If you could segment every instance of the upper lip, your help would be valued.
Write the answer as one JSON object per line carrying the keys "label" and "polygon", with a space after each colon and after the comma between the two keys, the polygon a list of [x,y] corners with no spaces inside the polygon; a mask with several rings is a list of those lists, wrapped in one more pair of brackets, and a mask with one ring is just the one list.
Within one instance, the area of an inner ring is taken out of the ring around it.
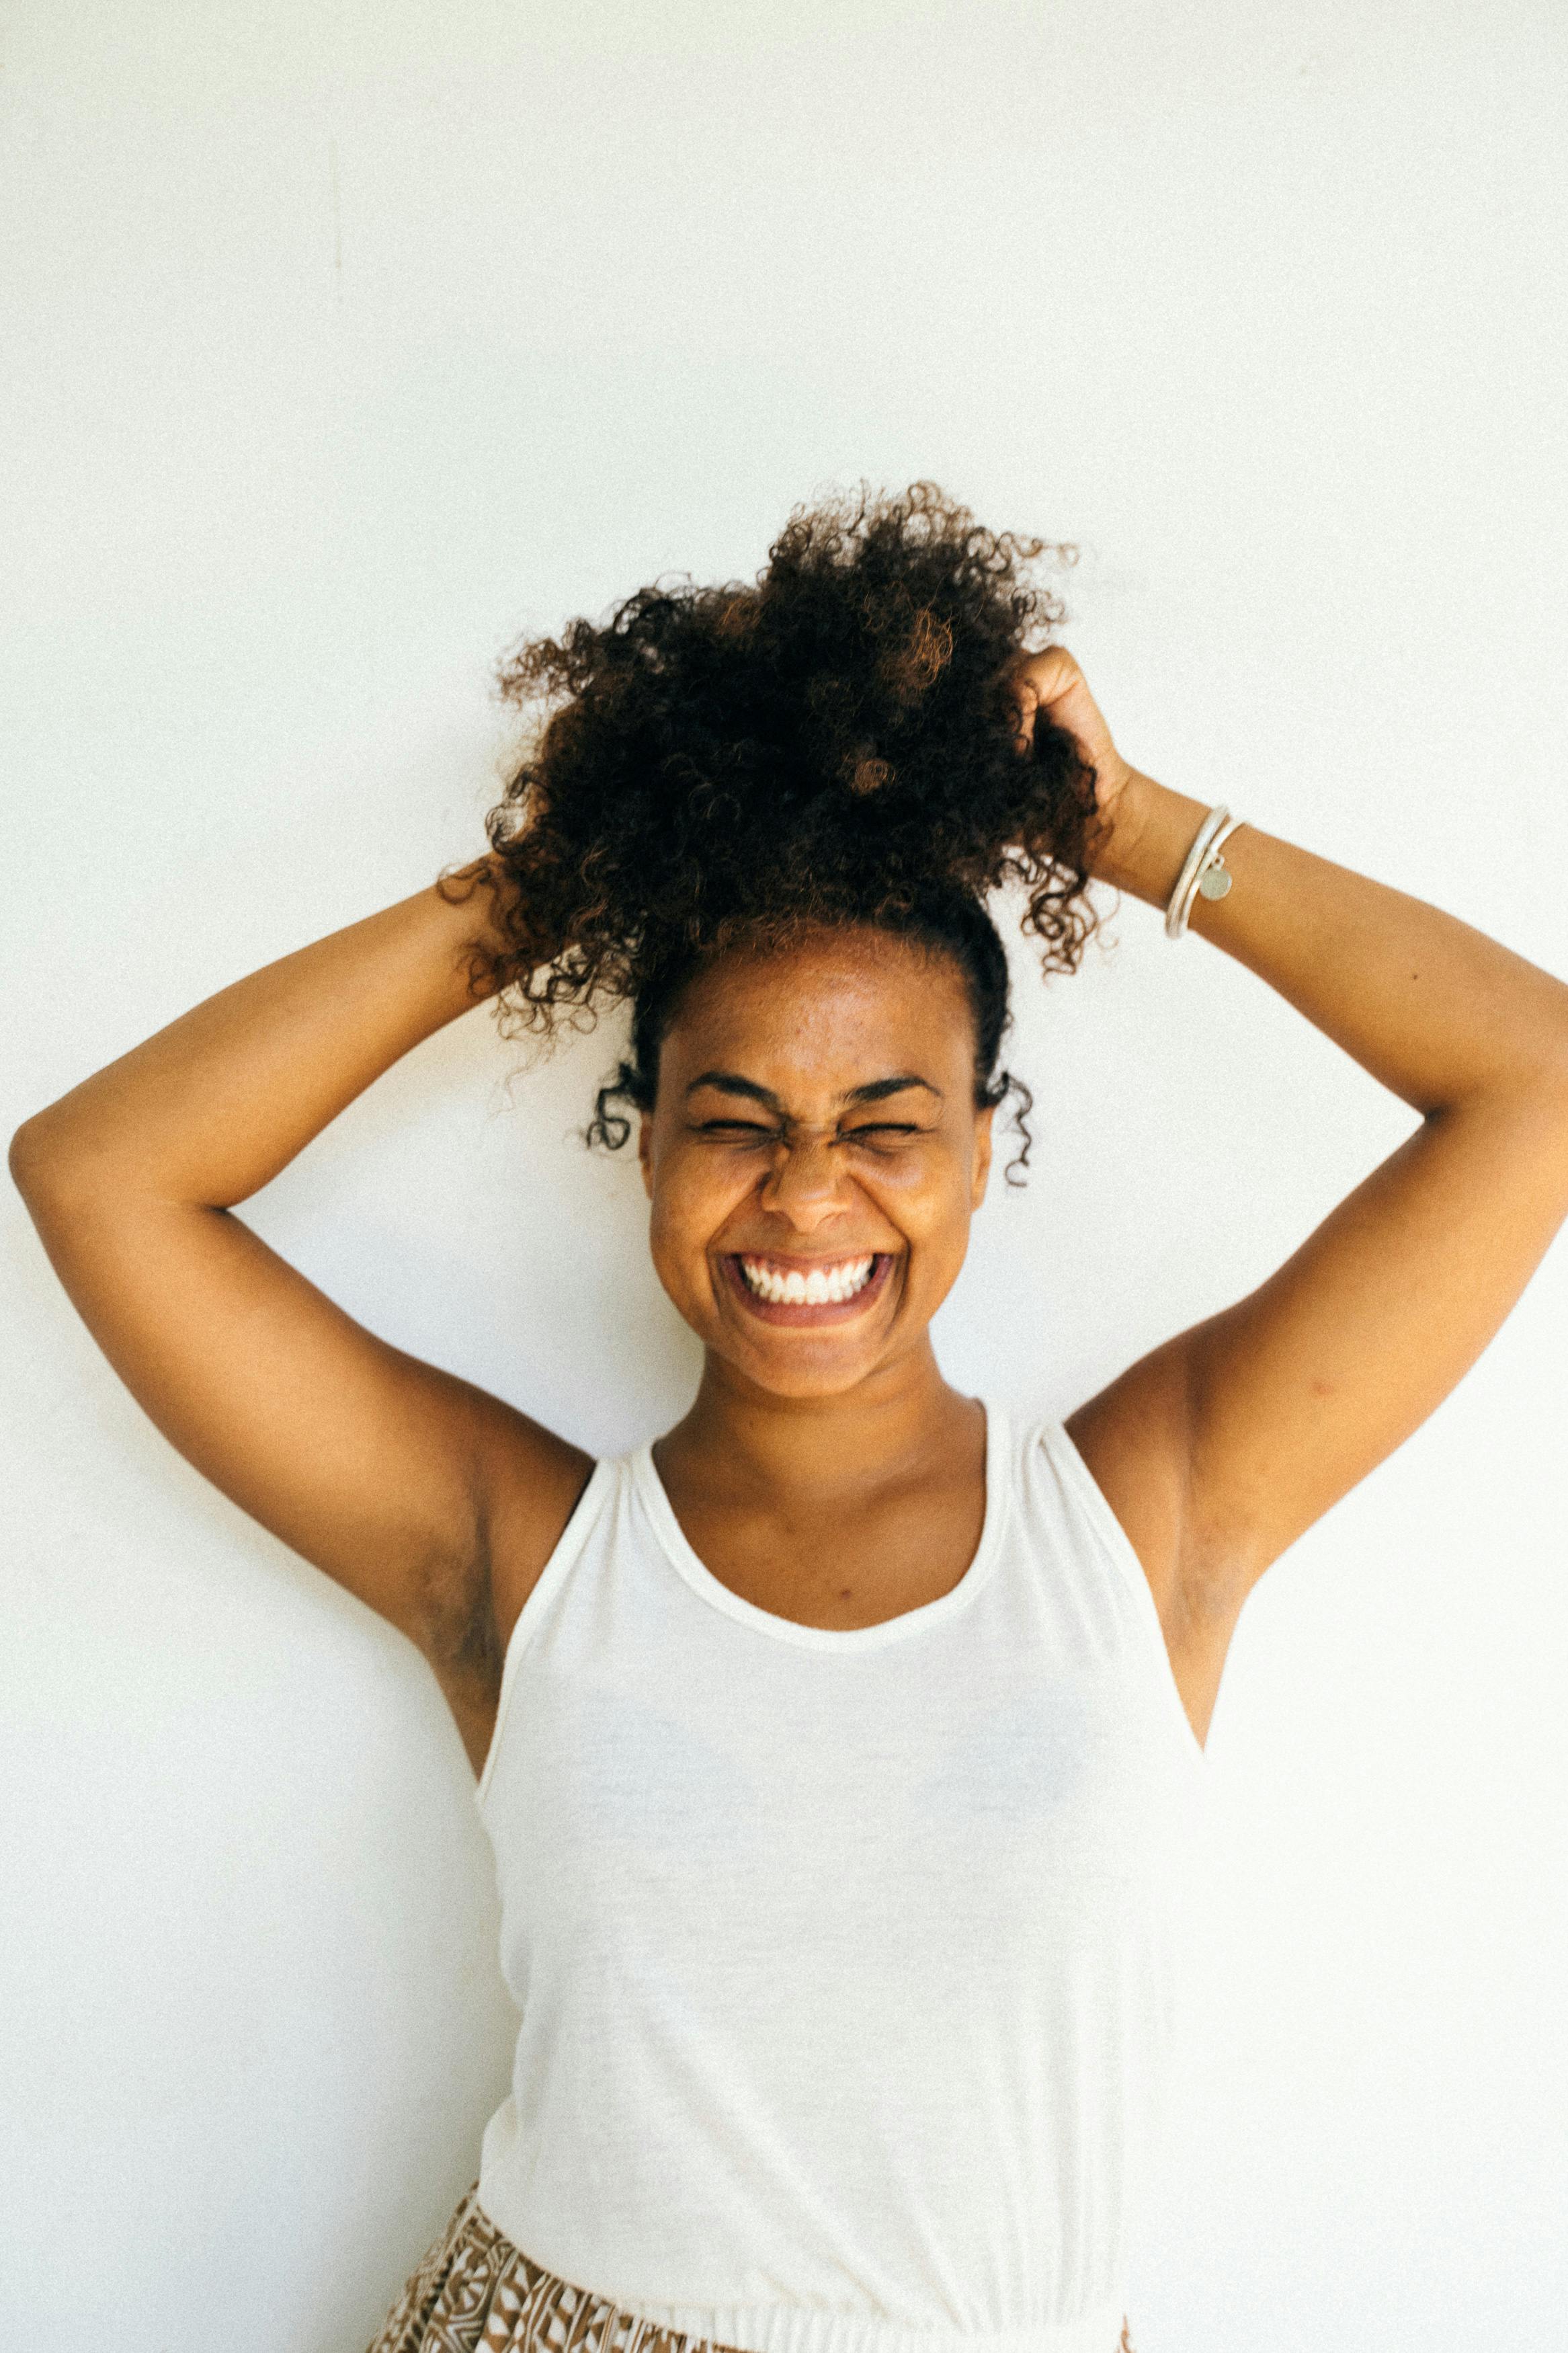
{"label": "upper lip", "polygon": [[872,1245],[844,1245],[831,1251],[809,1254],[782,1251],[766,1247],[736,1249],[726,1254],[739,1258],[763,1261],[788,1271],[810,1271],[813,1268],[822,1268],[890,1254]]}

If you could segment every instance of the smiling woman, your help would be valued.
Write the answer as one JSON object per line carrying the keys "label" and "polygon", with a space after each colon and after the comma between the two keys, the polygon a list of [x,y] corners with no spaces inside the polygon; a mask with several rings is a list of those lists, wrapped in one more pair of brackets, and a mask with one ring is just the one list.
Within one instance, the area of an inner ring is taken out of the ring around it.
{"label": "smiling woman", "polygon": [[[641,1124],[641,1159],[651,1202],[653,1259],[667,1291],[704,1342],[773,1391],[836,1393],[858,1387],[902,1333],[922,1332],[961,1268],[970,1214],[984,1194],[992,1109],[974,1098],[973,1023],[963,979],[948,961],[871,929],[816,933],[763,958],[731,955],[690,987],[662,1050],[659,1094]],[[820,1008],[808,1025],[798,1015],[806,1004]]]}
{"label": "smiling woman", "polygon": [[[1497,1329],[1568,1208],[1568,988],[1450,916],[1169,791],[1125,763],[1028,570],[1043,543],[997,535],[922,485],[796,514],[753,586],[655,587],[513,656],[503,681],[541,722],[473,866],[226,989],[24,1124],[11,1163],[59,1277],[110,1360],[167,1437],[237,1502],[402,1629],[429,1659],[472,1759],[502,1894],[501,1962],[522,2014],[512,2090],[485,2131],[478,2179],[378,2338],[379,2353],[579,2345],[592,2353],[1113,2353],[1170,2047],[1184,1881],[1208,1725],[1237,1613],[1267,1566],[1430,1413]],[[1091,878],[1167,912],[1252,970],[1421,1115],[1419,1126],[1258,1290],[1148,1353],[1066,1420],[1024,1425],[943,1380],[929,1327],[961,1271],[1006,1093],[1007,961],[986,902],[1011,881],[1043,967],[1070,972],[1092,925]],[[374,1337],[268,1250],[233,1212],[400,1055],[487,996],[525,1026],[629,1003],[631,1051],[598,1100],[592,1133],[612,1148],[637,1135],[658,1278],[705,1350],[698,1392],[674,1429],[613,1461]]]}

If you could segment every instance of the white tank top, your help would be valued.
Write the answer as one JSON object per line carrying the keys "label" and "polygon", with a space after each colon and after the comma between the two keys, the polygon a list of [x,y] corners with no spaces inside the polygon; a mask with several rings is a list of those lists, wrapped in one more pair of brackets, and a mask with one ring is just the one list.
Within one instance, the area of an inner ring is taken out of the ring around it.
{"label": "white tank top", "polygon": [[599,1464],[510,1639],[495,1732],[476,1796],[499,1865],[502,1971],[521,2015],[511,2090],[485,2133],[478,2201],[501,2232],[542,2267],[659,2325],[754,2353],[1113,2353],[1121,2336],[1131,2220],[1160,2126],[1160,2089],[1175,2007],[1184,1882],[1205,1762],[1174,1686],[1151,1590],[1132,1546],[1059,1422],[1016,1432],[988,1408],[985,1522],[974,1560],[948,1594],[879,1625],[847,1631],[804,1628],[733,1595],[698,1559],[664,1494],[648,1447]]}

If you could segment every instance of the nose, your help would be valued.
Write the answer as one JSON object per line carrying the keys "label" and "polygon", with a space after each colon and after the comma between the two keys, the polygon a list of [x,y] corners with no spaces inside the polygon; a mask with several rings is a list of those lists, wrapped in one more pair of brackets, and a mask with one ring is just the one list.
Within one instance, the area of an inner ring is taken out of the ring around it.
{"label": "nose", "polygon": [[843,1212],[847,1201],[847,1182],[826,1137],[798,1135],[778,1145],[760,1194],[763,1208],[785,1219],[798,1232],[811,1232]]}

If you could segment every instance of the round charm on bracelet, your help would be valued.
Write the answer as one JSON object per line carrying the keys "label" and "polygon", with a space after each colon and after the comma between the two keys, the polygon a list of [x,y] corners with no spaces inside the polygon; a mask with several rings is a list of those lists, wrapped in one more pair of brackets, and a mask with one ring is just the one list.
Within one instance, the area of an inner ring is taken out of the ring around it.
{"label": "round charm on bracelet", "polygon": [[1194,839],[1165,909],[1166,935],[1175,941],[1186,934],[1190,912],[1199,892],[1211,901],[1227,894],[1233,881],[1221,854],[1223,846],[1246,820],[1232,818],[1229,808],[1220,803],[1208,810]]}

